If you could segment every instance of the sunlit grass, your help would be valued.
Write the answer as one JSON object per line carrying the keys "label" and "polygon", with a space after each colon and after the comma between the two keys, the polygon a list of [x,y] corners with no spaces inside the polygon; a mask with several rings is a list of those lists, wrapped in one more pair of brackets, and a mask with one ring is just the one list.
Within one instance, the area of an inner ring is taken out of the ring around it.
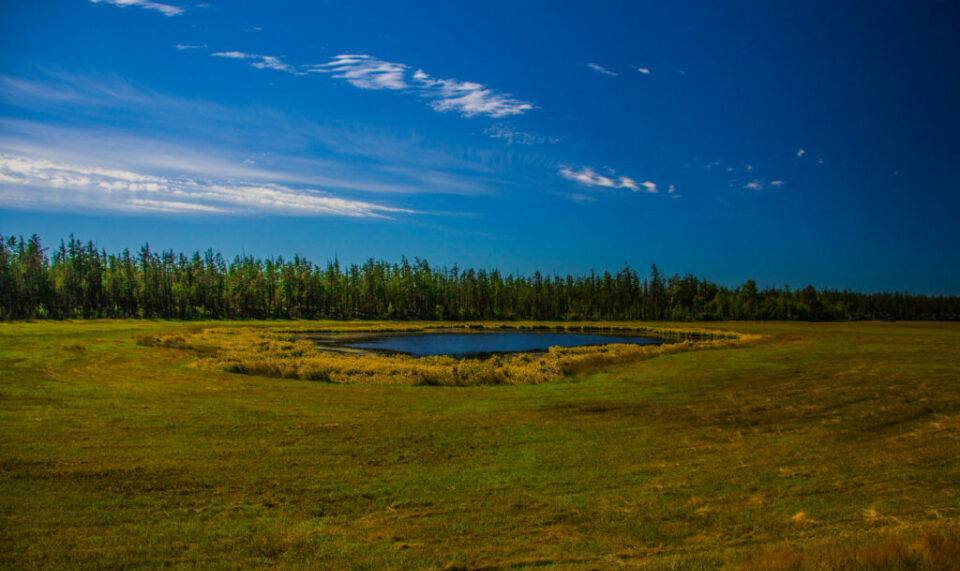
{"label": "sunlit grass", "polygon": [[136,340],[218,335],[233,329],[239,338],[289,330],[357,327],[333,323],[93,322],[0,324],[0,563],[4,568],[136,566],[402,568],[549,566],[592,569],[612,567],[794,569],[849,568],[953,569],[960,546],[960,332],[958,324],[874,323],[836,324],[721,323],[714,330],[764,336],[750,343],[701,351],[685,351],[582,371],[571,382],[447,387],[381,384],[341,384],[230,373],[197,364],[218,354],[205,349],[138,345]]}

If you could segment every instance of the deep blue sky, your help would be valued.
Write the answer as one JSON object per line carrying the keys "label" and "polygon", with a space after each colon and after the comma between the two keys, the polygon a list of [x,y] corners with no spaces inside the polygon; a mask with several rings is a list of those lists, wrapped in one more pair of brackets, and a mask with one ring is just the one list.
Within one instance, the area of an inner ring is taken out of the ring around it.
{"label": "deep blue sky", "polygon": [[51,245],[72,232],[112,251],[149,242],[156,249],[219,249],[227,255],[304,255],[317,262],[422,257],[439,264],[564,273],[658,265],[668,274],[689,272],[733,286],[753,277],[760,284],[959,294],[960,290],[960,34],[960,6],[955,2],[662,2],[317,2],[67,0],[44,2],[4,2],[0,8],[0,235],[39,233]]}

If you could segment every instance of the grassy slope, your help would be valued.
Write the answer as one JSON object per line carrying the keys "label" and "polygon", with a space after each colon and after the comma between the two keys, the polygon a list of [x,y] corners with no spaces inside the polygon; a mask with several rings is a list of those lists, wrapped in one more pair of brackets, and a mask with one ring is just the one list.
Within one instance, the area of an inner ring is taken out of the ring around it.
{"label": "grassy slope", "polygon": [[[579,382],[528,386],[464,387],[342,386],[203,371],[187,367],[194,357],[179,350],[135,346],[135,336],[193,327],[197,324],[151,322],[0,324],[0,567],[145,564],[422,567],[542,564],[594,567],[623,563],[656,566],[823,564],[819,557],[887,557],[857,554],[857,545],[878,544],[898,558],[923,551],[930,567],[957,546],[960,515],[960,326],[953,324],[804,324],[722,323],[722,328],[772,335],[752,347],[675,354],[607,369]],[[916,545],[947,538],[933,555]],[[892,533],[903,546],[890,551]]]}

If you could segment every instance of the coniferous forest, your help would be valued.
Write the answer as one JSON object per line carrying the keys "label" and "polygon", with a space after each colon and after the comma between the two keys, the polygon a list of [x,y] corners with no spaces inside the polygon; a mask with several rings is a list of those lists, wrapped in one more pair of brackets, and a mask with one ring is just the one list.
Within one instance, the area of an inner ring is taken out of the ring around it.
{"label": "coniferous forest", "polygon": [[801,289],[759,289],[753,279],[731,289],[691,275],[663,276],[654,265],[646,277],[626,265],[619,271],[576,276],[504,275],[496,270],[432,267],[426,260],[402,258],[398,263],[370,260],[362,265],[341,266],[336,260],[321,266],[295,255],[293,259],[238,256],[229,262],[211,250],[188,255],[171,251],[153,252],[147,244],[134,254],[126,250],[113,254],[71,237],[52,249],[43,247],[37,234],[29,238],[0,236],[0,316],[4,319],[139,318],[201,319],[266,318],[298,319],[539,320],[724,320],[728,319],[801,320],[893,319],[914,320],[960,320],[960,297],[821,290],[808,286]]}

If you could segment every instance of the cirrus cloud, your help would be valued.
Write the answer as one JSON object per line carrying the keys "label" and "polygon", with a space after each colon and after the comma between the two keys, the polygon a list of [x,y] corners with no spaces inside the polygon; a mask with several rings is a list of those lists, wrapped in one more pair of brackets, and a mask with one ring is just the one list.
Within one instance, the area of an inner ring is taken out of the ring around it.
{"label": "cirrus cloud", "polygon": [[248,64],[257,69],[268,69],[287,72],[299,75],[304,74],[292,66],[284,62],[279,58],[274,56],[267,56],[256,54],[250,54],[238,51],[230,51],[226,52],[218,52],[211,54],[212,56],[230,59],[246,60]]}
{"label": "cirrus cloud", "polygon": [[[656,192],[656,186],[652,183],[647,182],[639,184],[634,180],[624,176],[616,177],[612,175],[608,176],[597,173],[592,167],[583,167],[576,169],[568,167],[563,167],[558,172],[562,177],[589,187],[597,187],[617,189],[628,189],[634,191],[640,190],[640,186],[644,186],[644,190],[651,192]],[[649,184],[654,185],[652,190],[645,185]]]}
{"label": "cirrus cloud", "polygon": [[441,112],[453,110],[466,117],[481,115],[498,118],[522,114],[534,108],[533,104],[516,99],[508,95],[498,93],[482,84],[459,81],[455,79],[434,79],[421,70],[417,70],[413,76],[420,88],[423,96],[434,100],[429,104],[433,109]]}
{"label": "cirrus cloud", "polygon": [[615,72],[610,70],[603,67],[598,64],[592,62],[587,64],[588,68],[596,72],[604,75],[613,76],[619,75]]}
{"label": "cirrus cloud", "polygon": [[176,6],[154,2],[147,0],[89,0],[93,3],[104,3],[121,7],[138,7],[159,12],[166,16],[174,16],[181,15],[185,9]]}
{"label": "cirrus cloud", "polygon": [[364,89],[381,90],[379,89],[400,90],[410,87],[404,78],[409,68],[404,64],[383,61],[373,57],[361,54],[342,54],[335,56],[329,63],[309,66],[309,71],[321,73],[330,73],[333,77],[343,79],[355,87]]}
{"label": "cirrus cloud", "polygon": [[211,54],[216,57],[246,61],[250,65],[259,69],[270,69],[298,75],[304,75],[313,73],[330,75],[335,78],[345,80],[354,87],[367,90],[383,90],[408,92],[428,100],[431,108],[440,112],[454,111],[465,117],[482,116],[493,118],[501,118],[523,114],[536,108],[532,103],[521,100],[480,83],[450,79],[440,79],[405,64],[387,61],[364,54],[339,54],[324,64],[291,65],[277,57],[236,51],[225,51]]}
{"label": "cirrus cloud", "polygon": [[270,183],[155,176],[123,169],[73,164],[22,155],[2,153],[0,157],[0,204],[7,207],[36,208],[77,208],[101,211],[118,211],[130,213],[174,213],[252,215],[267,213],[298,216],[337,216],[367,218],[389,218],[392,214],[413,212],[409,210],[367,202],[335,197],[313,189],[301,189]]}

